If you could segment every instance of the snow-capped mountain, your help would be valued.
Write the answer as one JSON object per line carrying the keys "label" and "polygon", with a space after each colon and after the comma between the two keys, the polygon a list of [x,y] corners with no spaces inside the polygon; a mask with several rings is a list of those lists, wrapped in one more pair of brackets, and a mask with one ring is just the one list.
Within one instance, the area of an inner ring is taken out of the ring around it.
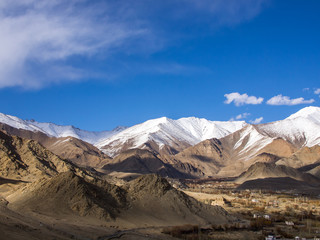
{"label": "snow-capped mountain", "polygon": [[201,118],[192,117],[175,120],[164,117],[147,121],[137,125],[127,128],[117,128],[112,131],[92,132],[79,129],[72,126],[62,126],[51,123],[42,123],[31,120],[24,120],[10,115],[0,114],[0,122],[11,126],[15,128],[33,131],[38,131],[54,137],[74,137],[92,144],[111,156],[115,156],[123,150],[135,148],[150,148],[160,150],[166,146],[170,147],[176,150],[180,151],[190,146],[193,146],[204,140],[213,138],[222,139],[227,139],[229,148],[233,148],[239,157],[243,159],[248,159],[258,154],[260,150],[272,143],[276,138],[281,138],[298,148],[305,147],[311,147],[315,145],[320,145],[320,107],[306,107],[294,114],[283,120],[278,121],[265,124],[253,125],[248,124],[243,121],[211,121]]}
{"label": "snow-capped mountain", "polygon": [[212,138],[220,138],[230,134],[242,128],[247,125],[244,121],[231,121],[225,122],[213,121],[192,117],[175,120],[164,117],[163,118],[153,119],[126,129],[123,131],[97,143],[96,146],[101,149],[110,156],[113,156],[122,151],[125,146],[126,149],[137,148],[144,148],[146,143],[155,143],[160,149],[164,146],[192,146],[204,140]]}
{"label": "snow-capped mountain", "polygon": [[221,164],[221,168],[219,174],[223,175],[236,174],[239,169],[245,170],[249,166],[257,161],[277,161],[278,159],[290,157],[294,152],[305,147],[312,147],[320,144],[320,107],[306,107],[294,114],[283,120],[264,124],[254,125],[246,125],[241,129],[224,137],[219,139],[221,143],[220,149],[226,157],[224,157],[224,161],[225,165]]}
{"label": "snow-capped mountain", "polygon": [[306,107],[285,119],[278,121],[265,124],[253,125],[247,124],[243,121],[234,121],[224,122],[212,121],[192,117],[175,120],[167,118],[161,118],[147,121],[129,128],[112,136],[97,142],[95,145],[111,156],[115,155],[125,147],[126,149],[131,148],[144,148],[146,143],[152,142],[161,147],[165,145],[170,146],[178,146],[182,144],[183,147],[192,146],[207,139],[214,138],[223,138],[234,133],[234,136],[227,138],[229,142],[230,140],[235,142],[227,144],[235,149],[238,156],[244,159],[249,159],[254,156],[276,139],[281,138],[298,148],[305,147],[311,147],[316,145],[320,145],[320,107]]}
{"label": "snow-capped mountain", "polygon": [[243,121],[233,121],[227,122],[211,121],[193,117],[174,120],[164,117],[147,121],[129,128],[119,127],[111,131],[93,132],[82,130],[73,126],[63,126],[50,123],[43,123],[32,120],[23,120],[17,117],[0,113],[0,122],[18,129],[28,130],[33,132],[38,131],[44,133],[49,136],[56,137],[74,137],[92,144],[100,148],[102,148],[107,145],[113,146],[116,148],[110,152],[106,151],[111,155],[119,149],[125,143],[132,142],[130,148],[137,148],[150,141],[155,142],[160,148],[165,145],[171,146],[174,143],[180,142],[189,145],[194,145],[206,139],[215,138],[220,138],[225,136],[240,129],[247,124]]}
{"label": "snow-capped mountain", "polygon": [[[219,176],[224,177],[229,176],[236,176],[256,162],[268,162],[273,163],[281,159],[289,158],[297,151],[305,147],[312,147],[316,145],[320,145],[320,108],[316,107],[308,107],[303,109],[283,120],[265,124],[253,125],[248,124],[239,130],[225,136],[226,137],[219,138],[218,142],[210,141],[204,141],[194,146],[188,148],[173,156],[175,160],[171,163],[179,162],[176,167],[185,172],[195,177],[200,176],[199,172],[209,176]],[[299,161],[299,167],[316,162],[320,158],[312,157],[307,149],[303,157],[295,157],[291,160],[279,162],[293,165]],[[188,166],[180,164],[187,162]],[[308,161],[303,160],[308,158]]]}
{"label": "snow-capped mountain", "polygon": [[74,137],[80,139],[89,143],[94,144],[102,139],[105,139],[125,129],[125,127],[119,127],[111,131],[92,132],[88,131],[82,130],[73,126],[64,126],[58,125],[51,123],[42,123],[32,120],[23,120],[17,117],[4,114],[0,113],[0,122],[8,125],[15,128],[20,129],[27,130],[35,132],[38,131],[43,133],[51,137],[58,137],[56,138],[65,137]]}
{"label": "snow-capped mountain", "polygon": [[[237,153],[237,158],[242,159],[248,160],[249,159],[256,155],[259,151],[269,144],[272,143],[275,138],[271,137],[265,135],[260,133],[256,126],[255,126],[250,125],[245,127],[239,131],[239,138],[232,138],[238,140],[234,143],[233,148]],[[228,141],[230,141],[229,138]]]}
{"label": "snow-capped mountain", "polygon": [[290,142],[298,147],[311,147],[320,144],[320,107],[306,107],[293,114],[286,119],[270,123],[258,125],[257,127],[262,134],[272,137],[280,137]]}
{"label": "snow-capped mountain", "polygon": [[[269,145],[278,139],[282,139],[286,141],[294,147],[298,149],[304,147],[311,147],[316,145],[320,145],[320,107],[306,107],[285,119],[278,121],[264,124],[254,125],[248,125],[240,130],[221,139],[224,144],[228,145],[236,159],[247,160],[251,159],[256,156]],[[274,145],[273,148],[270,152],[274,151],[275,147]]]}

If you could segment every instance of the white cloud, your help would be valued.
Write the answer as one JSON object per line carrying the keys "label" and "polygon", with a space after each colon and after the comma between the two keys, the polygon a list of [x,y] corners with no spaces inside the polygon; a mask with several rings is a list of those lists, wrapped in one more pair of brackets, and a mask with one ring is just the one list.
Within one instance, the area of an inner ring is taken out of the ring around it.
{"label": "white cloud", "polygon": [[250,117],[250,113],[243,113],[236,116],[236,118],[237,120],[242,119],[244,119],[248,117],[249,115]]}
{"label": "white cloud", "polygon": [[[259,14],[267,0],[231,0],[227,2],[222,0],[205,0],[201,1],[189,0],[169,0],[157,1],[137,0],[133,5],[131,1],[120,0],[116,1],[62,0],[0,0],[0,88],[6,87],[19,86],[27,88],[38,88],[51,83],[67,81],[78,81],[87,78],[97,78],[89,66],[85,68],[75,64],[73,60],[82,58],[91,59],[96,56],[101,61],[110,61],[110,56],[118,53],[135,54],[144,54],[159,50],[172,43],[167,43],[181,34],[177,31],[177,36],[170,38],[176,31],[172,31],[175,21],[180,21],[178,25],[187,23],[189,19],[199,19],[199,23],[203,26],[203,22],[216,26],[237,24],[250,19]],[[56,73],[55,69],[64,69],[63,72]],[[121,62],[124,66],[129,64]],[[104,74],[109,74],[106,70]]]}
{"label": "white cloud", "polygon": [[263,121],[263,117],[259,117],[261,118],[256,118],[255,120],[251,120],[250,123],[255,124],[259,124]]}
{"label": "white cloud", "polygon": [[260,104],[262,103],[264,99],[261,97],[249,96],[245,93],[246,94],[241,94],[237,92],[235,92],[227,94],[223,95],[227,98],[224,102],[224,103],[229,104],[233,102],[237,106],[239,106],[247,104],[254,104],[252,105]]}
{"label": "white cloud", "polygon": [[309,91],[311,89],[309,88],[304,88],[301,90],[305,91]]}
{"label": "white cloud", "polygon": [[[3,0],[0,5],[0,63],[0,87],[18,86],[29,87],[38,87],[52,82],[61,81],[73,81],[81,79],[87,75],[73,73],[82,71],[73,66],[66,67],[68,58],[78,56],[84,56],[89,57],[102,51],[106,52],[124,44],[128,40],[148,33],[144,29],[131,25],[130,27],[123,22],[114,20],[105,16],[99,16],[99,6],[92,4],[86,8],[82,7],[78,7],[83,1],[70,0],[70,1],[57,0],[53,1],[49,0],[40,1],[34,0],[23,1],[21,0],[15,1]],[[63,68],[71,70],[71,72],[59,73],[59,81],[55,75],[51,76],[54,68]],[[41,71],[33,71],[35,65]]]}
{"label": "white cloud", "polygon": [[303,98],[302,97],[294,99],[290,99],[290,97],[286,96],[282,96],[281,94],[276,96],[275,96],[268,100],[267,103],[269,105],[292,105],[305,104],[309,104],[314,102],[315,101],[314,99],[306,100]]}
{"label": "white cloud", "polygon": [[235,117],[236,118],[233,117],[228,120],[230,121],[234,121],[244,119],[251,115],[250,113],[245,113],[247,112],[240,114]]}
{"label": "white cloud", "polygon": [[315,90],[314,93],[315,94],[320,94],[320,88],[319,88]]}

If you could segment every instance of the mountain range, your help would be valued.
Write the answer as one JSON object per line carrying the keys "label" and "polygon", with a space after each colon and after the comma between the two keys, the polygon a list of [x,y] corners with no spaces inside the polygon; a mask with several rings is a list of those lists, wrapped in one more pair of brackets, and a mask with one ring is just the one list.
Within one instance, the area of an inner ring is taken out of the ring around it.
{"label": "mountain range", "polygon": [[[24,120],[0,113],[0,229],[6,239],[108,239],[121,237],[127,230],[119,231],[118,226],[122,229],[143,229],[150,227],[175,226],[189,224],[208,226],[213,224],[218,226],[239,223],[239,219],[225,211],[222,207],[209,205],[199,202],[184,192],[170,185],[170,181],[185,186],[184,182],[217,182],[224,181],[234,186],[234,190],[253,189],[273,191],[281,191],[314,195],[320,195],[320,107],[307,107],[283,120],[264,124],[253,125],[242,121],[212,121],[192,117],[175,120],[164,118],[155,119],[130,127],[118,127],[111,131],[95,132],[86,131],[70,126],[61,126],[51,123],[41,123],[31,120]],[[167,235],[156,239],[169,239]]]}
{"label": "mountain range", "polygon": [[[238,220],[219,206],[213,206],[202,203],[173,187],[166,179],[154,174],[143,175],[129,182],[111,176],[98,173],[91,168],[80,167],[66,159],[61,158],[46,148],[37,141],[7,134],[3,129],[0,133],[0,223],[1,239],[111,239],[120,237],[130,229],[149,228],[190,224],[231,224]],[[162,165],[157,165],[152,162],[149,170],[153,171],[159,169]],[[165,235],[156,239],[171,239]],[[48,136],[48,142],[56,138]],[[152,157],[146,152],[144,158]],[[168,166],[168,171],[176,171]],[[3,126],[6,130],[12,128]],[[146,234],[144,239],[150,239]],[[119,233],[119,228],[124,230]],[[139,234],[137,239],[141,239]],[[41,136],[37,134],[33,136]]]}
{"label": "mountain range", "polygon": [[[23,120],[10,115],[0,114],[1,127],[6,133],[37,141],[45,147],[60,157],[67,159],[81,166],[92,167],[99,171],[105,172],[130,173],[140,174],[152,172],[161,173],[165,176],[188,177],[192,178],[217,176],[222,177],[231,177],[238,176],[256,162],[265,162],[286,165],[290,167],[302,167],[312,164],[316,164],[320,159],[319,155],[320,133],[320,107],[306,107],[283,120],[264,124],[253,125],[242,121],[212,121],[201,118],[192,117],[175,120],[164,117],[147,121],[131,127],[118,127],[111,131],[93,132],[82,130],[72,126],[62,126],[51,123],[42,123],[32,120]],[[154,167],[150,163],[154,163],[158,167]],[[134,149],[145,150],[140,152]]]}

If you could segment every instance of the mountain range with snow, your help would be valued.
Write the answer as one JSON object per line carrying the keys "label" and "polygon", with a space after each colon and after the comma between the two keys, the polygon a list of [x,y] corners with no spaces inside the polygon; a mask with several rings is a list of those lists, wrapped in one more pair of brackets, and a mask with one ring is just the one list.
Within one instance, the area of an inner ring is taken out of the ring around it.
{"label": "mountain range with snow", "polygon": [[153,119],[126,129],[95,144],[99,148],[109,155],[114,156],[123,150],[135,148],[148,148],[148,145],[155,145],[159,153],[166,145],[172,148],[177,152],[187,147],[192,146],[204,140],[214,138],[220,138],[228,135],[242,128],[247,125],[244,121],[231,121],[225,122],[213,121],[192,117],[175,120],[174,120],[165,117],[157,119]]}
{"label": "mountain range with snow", "polygon": [[[89,150],[96,156],[101,160],[105,154],[113,158],[131,149],[143,149],[156,155],[165,164],[170,164],[183,174],[190,174],[197,177],[216,175],[226,176],[238,174],[240,170],[245,170],[252,164],[256,162],[274,162],[284,158],[289,158],[296,152],[302,149],[320,145],[320,107],[306,107],[283,120],[257,125],[249,124],[243,121],[211,121],[206,119],[191,117],[175,120],[164,117],[150,120],[131,127],[119,127],[111,131],[93,132],[82,130],[72,126],[62,126],[51,123],[42,123],[32,120],[24,120],[10,115],[0,114],[0,122],[13,128],[28,131],[35,133],[39,132],[55,140],[45,141],[42,144],[54,150],[59,154],[59,148],[63,146],[65,156],[67,141],[71,148],[74,153],[75,146],[78,152],[82,145],[86,148],[72,157],[77,159],[83,152],[87,154]],[[287,160],[288,164],[294,165],[293,160]],[[126,157],[118,157],[123,161],[127,161]],[[120,169],[114,166],[105,169]],[[81,161],[85,163],[85,159]]]}
{"label": "mountain range with snow", "polygon": [[[108,154],[112,156],[124,149],[120,146],[131,143],[126,149],[133,148],[142,148],[147,143],[151,141],[155,143],[161,148],[166,145],[171,146],[178,144],[185,146],[192,146],[204,140],[212,138],[221,138],[242,128],[247,125],[244,121],[228,121],[224,122],[214,121],[192,117],[174,120],[164,117],[147,121],[145,122],[128,128],[124,127],[118,127],[111,131],[93,132],[82,130],[73,126],[63,126],[52,123],[42,123],[32,120],[23,120],[14,116],[7,115],[0,113],[0,122],[15,128],[27,130],[35,132],[39,131],[49,136],[58,138],[63,137],[74,137],[94,145]],[[111,150],[103,149],[111,145]]]}
{"label": "mountain range with snow", "polygon": [[44,123],[38,122],[34,120],[23,120],[17,117],[4,114],[0,112],[0,123],[3,123],[15,128],[20,129],[36,132],[36,131],[41,132],[49,136],[58,138],[63,137],[73,137],[82,140],[91,144],[94,144],[115,134],[125,129],[125,127],[118,127],[111,131],[104,131],[98,132],[82,130],[73,126],[69,125],[67,126],[59,125],[52,123]]}

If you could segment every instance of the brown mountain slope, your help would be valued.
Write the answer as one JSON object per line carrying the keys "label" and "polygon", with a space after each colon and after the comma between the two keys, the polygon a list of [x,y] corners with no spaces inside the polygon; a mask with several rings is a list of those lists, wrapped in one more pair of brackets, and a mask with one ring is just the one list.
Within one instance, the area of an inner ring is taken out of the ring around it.
{"label": "brown mountain slope", "polygon": [[286,158],[281,159],[276,163],[279,164],[286,165],[291,167],[298,168],[312,164],[316,163],[320,161],[320,146],[316,145],[317,146],[309,147],[305,147],[301,149],[296,152],[291,156]]}
{"label": "brown mountain slope", "polygon": [[270,153],[266,153],[264,152],[257,155],[257,156],[249,160],[252,162],[259,162],[274,163],[280,159],[282,158],[278,156]]}
{"label": "brown mountain slope", "polygon": [[[149,226],[173,225],[190,224],[205,224],[214,223],[219,224],[234,220],[223,208],[216,206],[205,205],[188,196],[182,192],[177,190],[170,185],[167,180],[156,175],[144,175],[130,182],[127,187],[128,194],[132,200],[130,204],[132,206],[120,216],[133,222],[137,225],[147,224]],[[133,217],[139,215],[139,217]]]}
{"label": "brown mountain slope", "polygon": [[190,147],[175,155],[174,156],[171,162],[173,166],[181,171],[191,175],[195,177],[212,176],[218,173],[220,169],[224,166],[226,159],[228,159],[228,152],[225,151],[220,141],[216,139],[210,139],[201,142],[194,146]]}
{"label": "brown mountain slope", "polygon": [[9,207],[23,211],[31,211],[46,214],[59,216],[62,215],[77,215],[109,220],[114,218],[121,208],[124,208],[126,203],[125,191],[120,188],[105,181],[95,179],[92,183],[78,176],[72,171],[61,173],[50,179],[43,179],[29,186],[24,192],[28,191],[27,195],[22,193],[8,197],[10,202]]}
{"label": "brown mountain slope", "polygon": [[175,155],[169,161],[173,166],[181,171],[196,177],[220,176],[221,177],[232,177],[237,176],[247,169],[253,164],[257,162],[275,162],[281,158],[290,156],[297,150],[293,145],[282,139],[272,139],[261,137],[266,143],[262,145],[256,142],[257,149],[248,147],[247,146],[251,138],[250,134],[247,135],[240,130],[219,140],[215,139],[206,140],[194,146],[190,147]]}
{"label": "brown mountain slope", "polygon": [[60,138],[50,137],[41,132],[37,132],[29,131],[21,129],[14,128],[5,124],[0,123],[0,128],[8,134],[11,135],[18,136],[23,138],[35,140],[51,151],[55,154],[62,158],[67,159],[80,166],[97,167],[97,168],[101,167],[110,161],[109,157],[98,149],[92,145],[76,138],[70,137]]}
{"label": "brown mountain slope", "polygon": [[[239,175],[243,171],[247,169],[252,165],[258,162],[262,162],[273,163],[284,157],[288,157],[292,155],[297,149],[290,143],[280,138],[278,138],[271,141],[271,142],[249,157],[239,161],[240,155],[241,154],[237,154],[233,151],[229,154],[234,156],[229,160],[227,165],[220,171],[220,175],[228,175],[232,174],[234,176]],[[237,151],[241,152],[241,149],[237,149]]]}
{"label": "brown mountain slope", "polygon": [[0,131],[0,176],[11,179],[22,179],[27,181],[36,179],[40,177],[50,176],[54,176],[60,172],[66,171],[71,168],[73,168],[72,164],[68,163],[67,161],[63,160],[51,152],[46,149],[41,145],[35,141],[29,140],[14,136],[10,136]]}
{"label": "brown mountain slope", "polygon": [[70,137],[66,137],[64,138],[55,138],[51,143],[47,142],[43,145],[51,151],[61,157],[67,159],[80,166],[99,168],[106,164],[112,159],[103,153],[98,149],[92,145],[76,138]]}
{"label": "brown mountain slope", "polygon": [[319,178],[320,178],[320,166],[319,165],[315,167],[308,171],[308,173],[309,173]]}
{"label": "brown mountain slope", "polygon": [[25,213],[33,213],[66,219],[74,219],[75,215],[93,219],[112,221],[122,226],[164,226],[186,224],[207,224],[212,223],[223,224],[235,219],[222,208],[203,204],[175,189],[164,179],[156,175],[144,175],[130,182],[125,187],[118,187],[105,181],[98,179],[88,180],[78,176],[72,172],[64,172],[50,179],[43,179],[30,185],[8,197],[9,204],[9,208]]}
{"label": "brown mountain slope", "polygon": [[221,144],[224,150],[228,153],[228,157],[225,162],[224,167],[219,170],[218,175],[221,176],[236,176],[247,169],[256,162],[273,162],[283,157],[289,157],[297,150],[292,144],[288,142],[283,139],[279,138],[274,139],[269,137],[262,134],[259,129],[254,126],[248,126],[236,132],[225,137],[220,139]]}
{"label": "brown mountain slope", "polygon": [[148,150],[136,149],[132,149],[124,152],[120,154],[112,160],[102,168],[106,173],[110,173],[114,172],[123,173],[123,172],[128,173],[145,174],[156,173],[164,177],[181,178],[189,177],[187,175],[180,172],[174,168],[170,165],[165,163],[154,154]]}
{"label": "brown mountain slope", "polygon": [[266,163],[258,162],[249,167],[249,169],[240,175],[235,181],[235,182],[240,183],[242,183],[249,180],[269,178],[277,178],[286,177],[300,181],[305,182],[312,185],[319,185],[320,183],[320,179],[317,178],[310,174],[306,173],[304,173],[296,169],[287,166],[281,165],[277,165],[273,163]]}
{"label": "brown mountain slope", "polygon": [[258,190],[279,191],[293,191],[296,193],[304,194],[317,195],[320,193],[319,188],[318,186],[312,186],[305,182],[296,180],[288,177],[282,177],[280,178],[269,178],[259,179],[249,180],[243,183],[237,187],[237,190],[254,189]]}
{"label": "brown mountain slope", "polygon": [[278,139],[275,139],[269,144],[261,149],[258,153],[258,154],[263,153],[273,154],[272,155],[280,157],[280,158],[287,157],[291,156],[293,153],[297,151],[297,148],[292,145],[292,144],[281,138],[276,138]]}

